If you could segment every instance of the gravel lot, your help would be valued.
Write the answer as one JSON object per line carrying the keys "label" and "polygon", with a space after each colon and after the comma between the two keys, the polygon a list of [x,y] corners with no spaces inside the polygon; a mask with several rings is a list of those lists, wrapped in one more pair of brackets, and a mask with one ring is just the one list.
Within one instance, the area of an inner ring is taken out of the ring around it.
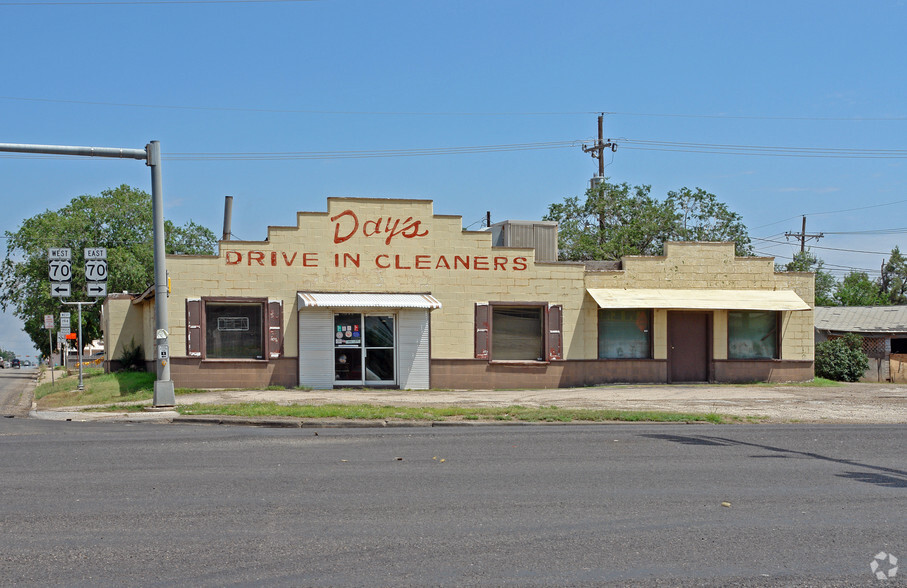
{"label": "gravel lot", "polygon": [[408,406],[504,406],[512,405],[641,410],[663,410],[681,412],[713,412],[744,417],[764,417],[768,422],[907,423],[907,385],[893,384],[855,383],[831,387],[813,387],[790,385],[644,385],[622,385],[588,388],[504,391],[498,390],[409,391],[391,390],[235,391],[214,391],[177,397],[178,404],[199,403],[235,403],[259,401],[307,404],[350,403]]}

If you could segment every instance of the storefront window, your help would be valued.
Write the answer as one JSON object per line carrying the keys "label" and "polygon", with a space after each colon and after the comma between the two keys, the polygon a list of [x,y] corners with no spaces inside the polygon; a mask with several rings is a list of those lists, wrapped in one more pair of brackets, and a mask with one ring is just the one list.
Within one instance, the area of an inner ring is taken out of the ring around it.
{"label": "storefront window", "polygon": [[209,302],[205,303],[205,349],[207,358],[256,359],[264,359],[263,312],[263,304],[256,303]]}
{"label": "storefront window", "polygon": [[636,309],[599,309],[598,318],[599,359],[642,359],[651,358],[651,320],[652,314],[650,310]]}
{"label": "storefront window", "polygon": [[778,359],[778,322],[777,313],[772,311],[729,311],[728,316],[728,359]]}
{"label": "storefront window", "polygon": [[508,307],[495,305],[492,310],[491,333],[492,342],[491,351],[493,360],[521,360],[544,361],[544,321],[541,307]]}

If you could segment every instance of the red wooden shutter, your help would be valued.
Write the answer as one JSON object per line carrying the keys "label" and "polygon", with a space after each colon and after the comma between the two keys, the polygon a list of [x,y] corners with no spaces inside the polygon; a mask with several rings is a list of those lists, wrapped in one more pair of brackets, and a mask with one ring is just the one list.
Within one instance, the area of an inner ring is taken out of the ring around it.
{"label": "red wooden shutter", "polygon": [[486,303],[476,303],[475,308],[475,357],[478,359],[489,359],[489,305]]}
{"label": "red wooden shutter", "polygon": [[202,332],[201,328],[202,308],[202,303],[201,299],[186,299],[186,341],[187,355],[191,357],[201,357],[202,353]]}
{"label": "red wooden shutter", "polygon": [[549,305],[548,312],[548,361],[563,359],[562,315],[563,314],[562,305]]}
{"label": "red wooden shutter", "polygon": [[281,356],[283,349],[282,326],[283,322],[282,315],[282,310],[283,300],[268,300],[268,349],[270,358],[278,358]]}

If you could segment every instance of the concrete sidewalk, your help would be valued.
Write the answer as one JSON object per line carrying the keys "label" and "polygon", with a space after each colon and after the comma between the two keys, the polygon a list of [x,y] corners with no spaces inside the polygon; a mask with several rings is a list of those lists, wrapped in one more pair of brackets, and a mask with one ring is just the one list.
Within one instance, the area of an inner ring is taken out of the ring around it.
{"label": "concrete sidewalk", "polygon": [[177,405],[199,404],[198,415],[184,416],[173,410],[141,412],[81,412],[85,407],[32,410],[30,416],[43,419],[74,421],[181,422],[205,422],[292,426],[367,426],[427,426],[431,423],[306,420],[280,417],[240,418],[203,415],[205,404],[237,404],[257,402],[273,402],[284,405],[367,404],[382,406],[423,406],[502,407],[511,406],[633,410],[651,410],[690,413],[716,413],[741,417],[755,417],[764,422],[875,423],[907,423],[907,385],[856,383],[830,387],[819,387],[796,385],[617,385],[583,388],[532,390],[480,390],[422,391],[355,389],[329,390],[217,390],[176,396]]}

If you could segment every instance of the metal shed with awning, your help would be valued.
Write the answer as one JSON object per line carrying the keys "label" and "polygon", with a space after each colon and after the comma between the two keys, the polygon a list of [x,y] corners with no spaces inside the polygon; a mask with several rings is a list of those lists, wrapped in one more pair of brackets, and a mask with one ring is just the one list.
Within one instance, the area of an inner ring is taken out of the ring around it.
{"label": "metal shed with awning", "polygon": [[791,290],[748,290],[684,289],[650,289],[630,288],[624,289],[590,288],[586,290],[601,308],[622,309],[638,308],[643,309],[688,310],[755,310],[778,311],[803,311],[810,310],[810,306]]}
{"label": "metal shed with awning", "polygon": [[407,389],[427,389],[430,385],[430,311],[442,308],[441,302],[429,293],[376,293],[298,292],[299,372],[300,385],[318,388],[352,385],[360,386],[392,386]]}

